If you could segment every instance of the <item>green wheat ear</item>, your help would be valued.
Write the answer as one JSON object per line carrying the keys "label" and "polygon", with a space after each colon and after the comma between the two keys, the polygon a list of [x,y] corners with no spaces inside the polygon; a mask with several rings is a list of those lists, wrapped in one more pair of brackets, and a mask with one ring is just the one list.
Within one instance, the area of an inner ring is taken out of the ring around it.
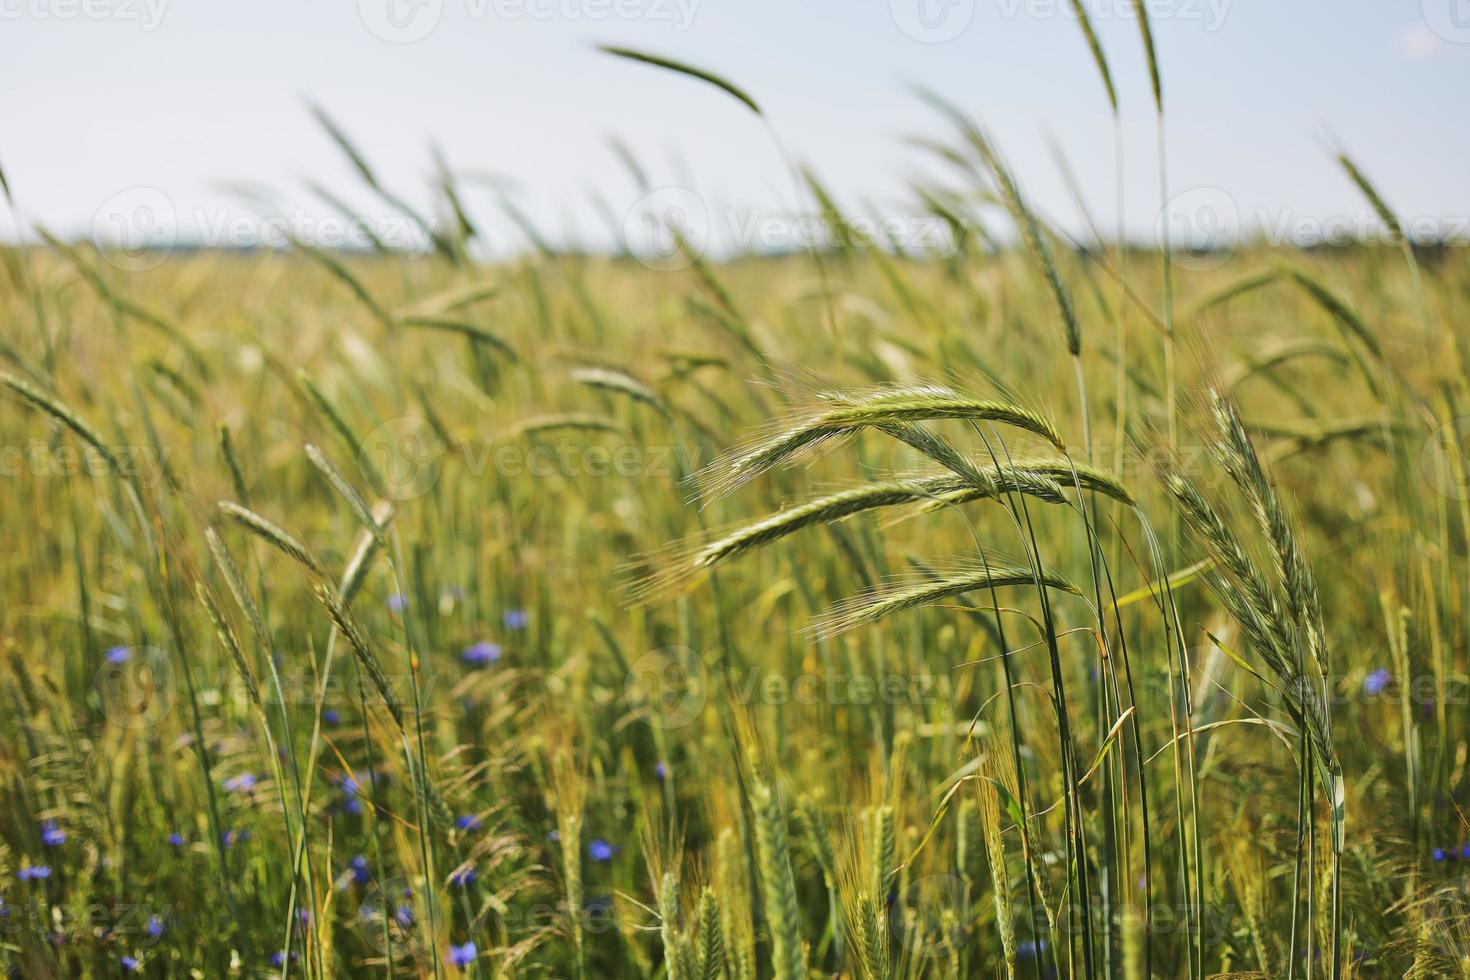
{"label": "green wheat ear", "polygon": [[751,790],[751,797],[761,878],[762,901],[772,942],[772,967],[776,980],[806,980],[806,953],[802,942],[800,915],[788,844],[786,818],[778,798],[767,785],[758,781]]}

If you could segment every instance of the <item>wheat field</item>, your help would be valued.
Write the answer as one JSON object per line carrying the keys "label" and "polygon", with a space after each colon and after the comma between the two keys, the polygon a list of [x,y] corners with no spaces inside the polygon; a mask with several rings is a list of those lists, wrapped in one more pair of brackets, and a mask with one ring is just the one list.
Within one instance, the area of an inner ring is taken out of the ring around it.
{"label": "wheat field", "polygon": [[[1384,234],[1314,250],[1255,243],[1195,254],[1070,236],[1037,210],[985,132],[939,96],[922,95],[953,138],[910,151],[940,160],[949,176],[915,191],[948,245],[910,248],[871,234],[813,173],[792,169],[804,203],[831,240],[782,255],[704,255],[674,226],[658,259],[543,248],[495,265],[471,259],[477,228],[446,178],[426,249],[182,251],[157,262],[47,235],[43,246],[7,246],[0,309],[0,696],[0,960],[14,977],[197,976],[665,977],[669,980],[934,977],[1470,976],[1466,603],[1470,601],[1470,465],[1462,455],[1470,389],[1464,342],[1470,263],[1455,243],[1416,247],[1403,237],[1393,191],[1340,160]],[[657,56],[611,48],[616,55],[761,112],[736,84]],[[362,181],[392,202],[364,151],[320,114]]]}

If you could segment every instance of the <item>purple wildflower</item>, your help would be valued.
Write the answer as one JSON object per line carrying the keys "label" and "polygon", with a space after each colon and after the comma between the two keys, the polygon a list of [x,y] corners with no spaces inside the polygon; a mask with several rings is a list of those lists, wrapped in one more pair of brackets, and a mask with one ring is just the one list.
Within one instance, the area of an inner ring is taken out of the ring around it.
{"label": "purple wildflower", "polygon": [[654,765],[653,770],[656,778],[662,781],[667,779],[669,774],[668,766],[663,761],[659,761]]}
{"label": "purple wildflower", "polygon": [[257,784],[257,777],[253,774],[248,772],[239,774],[224,781],[223,788],[230,792],[248,792],[254,789]]}
{"label": "purple wildflower", "polygon": [[185,838],[181,835],[177,833],[172,833],[167,837],[167,842],[172,846],[177,848],[185,846],[186,842]]}
{"label": "purple wildflower", "polygon": [[64,843],[67,838],[66,833],[58,827],[55,821],[45,821],[42,826],[41,839],[44,845],[50,847],[57,847]]}
{"label": "purple wildflower", "polygon": [[324,709],[321,716],[322,722],[328,727],[337,727],[341,722],[341,718],[340,714],[336,709]]}
{"label": "purple wildflower", "polygon": [[459,946],[451,945],[447,960],[460,970],[464,969],[475,960],[478,954],[477,948],[473,941],[469,941]]}
{"label": "purple wildflower", "polygon": [[116,666],[122,665],[128,661],[130,656],[130,650],[126,647],[118,646],[109,649],[105,656],[106,662],[111,665]]}
{"label": "purple wildflower", "polygon": [[482,821],[478,816],[471,814],[465,814],[456,817],[456,826],[463,831],[472,831],[478,829],[482,826]]}
{"label": "purple wildflower", "polygon": [[475,883],[478,877],[477,871],[474,868],[468,867],[456,871],[452,873],[449,880],[452,885],[463,888],[467,888]]}
{"label": "purple wildflower", "polygon": [[1363,690],[1367,695],[1376,696],[1382,693],[1390,683],[1392,678],[1391,672],[1386,668],[1380,667],[1369,673],[1363,681]]}
{"label": "purple wildflower", "polygon": [[134,972],[140,964],[140,961],[134,957],[123,955],[120,961],[125,972]]}
{"label": "purple wildflower", "polygon": [[495,663],[501,658],[502,652],[500,646],[490,641],[480,641],[462,650],[460,657],[461,661],[466,664],[477,667]]}
{"label": "purple wildflower", "polygon": [[18,880],[23,881],[41,880],[48,879],[51,875],[51,870],[49,866],[45,865],[34,865],[21,868],[17,873]]}
{"label": "purple wildflower", "polygon": [[399,612],[405,609],[407,605],[407,598],[401,593],[391,593],[387,599],[387,607],[390,611]]}
{"label": "purple wildflower", "polygon": [[528,624],[529,617],[527,612],[523,609],[512,609],[505,611],[502,618],[505,627],[512,630],[518,630],[525,629]]}
{"label": "purple wildflower", "polygon": [[147,921],[146,926],[146,930],[149,936],[153,938],[158,938],[162,936],[165,930],[165,924],[159,916],[153,914]]}
{"label": "purple wildflower", "polygon": [[588,847],[588,855],[595,862],[609,862],[617,852],[617,847],[602,839],[598,838],[591,841]]}

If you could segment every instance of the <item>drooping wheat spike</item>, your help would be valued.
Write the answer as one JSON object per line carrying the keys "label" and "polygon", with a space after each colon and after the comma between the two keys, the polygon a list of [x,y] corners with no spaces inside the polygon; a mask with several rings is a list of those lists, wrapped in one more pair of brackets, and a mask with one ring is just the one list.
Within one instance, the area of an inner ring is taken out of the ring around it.
{"label": "drooping wheat spike", "polygon": [[[998,740],[992,738],[982,758],[981,777],[977,782],[977,803],[971,811],[975,826],[972,833],[983,834],[985,852],[990,869],[996,918],[996,925],[1008,977],[1015,980],[1017,967],[1013,908],[1011,904],[1009,875],[1006,867],[1004,843],[1002,832],[1002,806],[996,783],[995,763],[991,760],[994,752],[1005,752]],[[978,853],[973,860],[978,865]],[[966,811],[962,808],[962,819]],[[966,830],[962,822],[962,833]]]}
{"label": "drooping wheat spike", "polygon": [[401,731],[406,729],[402,708],[379,658],[353,613],[336,589],[325,582],[320,582],[313,589],[314,595],[344,638],[372,682],[390,715]]}
{"label": "drooping wheat spike", "polygon": [[345,502],[363,527],[375,535],[381,535],[381,530],[375,522],[371,511],[366,501],[332,462],[315,445],[307,444],[304,449],[309,460],[324,476],[332,487]]}
{"label": "drooping wheat spike", "polygon": [[1377,189],[1346,152],[1338,154],[1337,161],[1369,203],[1390,233],[1395,243],[1406,241],[1406,236],[1402,223],[1377,190]]}
{"label": "drooping wheat spike", "polygon": [[216,565],[224,579],[229,592],[257,637],[264,640],[266,634],[263,618],[245,581],[241,572],[229,554],[217,532],[212,526],[205,529],[206,543]]}
{"label": "drooping wheat spike", "polygon": [[227,425],[221,424],[218,428],[218,437],[221,453],[225,461],[230,474],[232,486],[238,499],[244,504],[249,505],[249,495],[243,469],[240,463],[231,430]]}
{"label": "drooping wheat spike", "polygon": [[1187,323],[1196,320],[1206,312],[1241,296],[1254,291],[1279,280],[1282,274],[1276,269],[1265,269],[1240,276],[1210,291],[1193,301],[1184,318]]}
{"label": "drooping wheat spike", "polygon": [[24,400],[52,417],[70,429],[98,452],[114,472],[120,472],[117,460],[97,432],[68,406],[57,398],[35,387],[28,382],[7,371],[0,371],[0,383],[9,388]]}
{"label": "drooping wheat spike", "polygon": [[[1037,586],[1039,579],[1031,567],[999,557],[988,557],[983,561],[970,557],[936,565],[934,575],[919,579],[902,578],[837,603],[825,614],[814,620],[806,629],[816,637],[825,639],[899,612],[938,602],[978,590],[1015,586]],[[1079,595],[1079,589],[1058,573],[1042,570],[1039,585]]]}
{"label": "drooping wheat spike", "polygon": [[1082,31],[1104,85],[1112,113],[1116,115],[1119,109],[1118,99],[1111,72],[1101,45],[1085,6],[1081,0],[1069,0],[1070,5]]}
{"label": "drooping wheat spike", "polygon": [[496,349],[512,361],[519,360],[519,355],[513,346],[497,334],[469,321],[442,316],[412,315],[397,321],[406,328],[425,329],[456,333],[472,341]]}
{"label": "drooping wheat spike", "polygon": [[244,686],[251,701],[258,710],[264,710],[257,683],[253,671],[248,663],[232,630],[207,586],[202,582],[197,582],[195,586],[196,594],[228,655],[235,670]]}
{"label": "drooping wheat spike", "polygon": [[649,406],[662,415],[668,415],[668,410],[662,398],[649,386],[626,372],[606,367],[579,367],[570,372],[573,380],[590,387],[618,394]]}
{"label": "drooping wheat spike", "polygon": [[1134,0],[1133,4],[1146,56],[1153,98],[1157,113],[1162,115],[1163,109],[1162,80],[1148,10],[1147,0]]}
{"label": "drooping wheat spike", "polygon": [[1268,479],[1233,403],[1212,390],[1212,409],[1222,438],[1215,451],[1223,466],[1246,496],[1270,545],[1289,614],[1298,629],[1304,632],[1308,640],[1308,649],[1322,677],[1329,676],[1325,635],[1317,582],[1272,482]]}
{"label": "drooping wheat spike", "polygon": [[[365,581],[373,559],[383,546],[383,536],[365,529],[359,536],[356,546],[339,582],[338,590],[346,603],[351,604]],[[390,501],[379,502],[371,515],[379,528],[386,529],[396,516],[396,508]]]}
{"label": "drooping wheat spike", "polygon": [[865,428],[879,428],[897,424],[948,419],[997,422],[1030,431],[1064,450],[1065,444],[1059,431],[1041,414],[1012,403],[963,395],[944,388],[928,386],[895,388],[857,396],[844,404],[822,406],[799,415],[774,433],[718,459],[703,472],[700,483],[716,497],[780,465],[812,453],[835,440],[846,438]]}
{"label": "drooping wheat spike", "polygon": [[738,100],[758,116],[762,114],[758,105],[749,95],[732,83],[711,72],[661,56],[613,45],[598,45],[599,49],[608,54],[682,74],[703,81],[720,89]]}
{"label": "drooping wheat spike", "polygon": [[506,437],[533,436],[560,430],[598,431],[617,432],[622,431],[622,427],[605,416],[582,413],[557,413],[529,417],[522,419],[508,427],[502,434]]}
{"label": "drooping wheat spike", "polygon": [[222,513],[270,544],[284,554],[293,559],[318,577],[322,577],[324,573],[319,563],[304,544],[274,523],[247,508],[230,501],[219,501],[218,507]]}
{"label": "drooping wheat spike", "polygon": [[1378,363],[1383,361],[1383,351],[1378,340],[1361,316],[1347,301],[1307,269],[1298,264],[1282,260],[1277,264],[1280,271],[1299,287],[1319,306],[1330,315],[1352,337],[1361,343]]}
{"label": "drooping wheat spike", "polygon": [[707,886],[701,890],[696,912],[698,923],[698,950],[694,977],[698,980],[723,980],[725,973],[725,956],[721,908],[713,890]]}
{"label": "drooping wheat spike", "polygon": [[776,980],[806,980],[806,954],[802,944],[800,915],[788,844],[786,818],[778,797],[765,783],[757,781],[750,791],[761,877],[762,900],[772,941],[772,966]]}

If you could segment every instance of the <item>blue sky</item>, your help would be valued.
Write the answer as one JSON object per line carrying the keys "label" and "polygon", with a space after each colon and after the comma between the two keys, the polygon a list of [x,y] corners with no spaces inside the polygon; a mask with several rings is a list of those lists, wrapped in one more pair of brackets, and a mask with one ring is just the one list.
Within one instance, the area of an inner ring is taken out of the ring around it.
{"label": "blue sky", "polygon": [[[25,216],[65,233],[86,234],[107,202],[143,187],[166,203],[182,228],[214,227],[241,207],[222,182],[249,180],[276,189],[293,210],[323,212],[302,181],[315,177],[369,212],[375,208],[305,108],[308,97],[323,104],[362,147],[388,184],[421,201],[436,141],[456,169],[509,177],[516,204],[545,229],[596,241],[608,227],[586,203],[593,187],[622,215],[639,195],[606,143],[616,133],[642,157],[656,183],[692,186],[711,209],[781,209],[793,201],[792,181],[771,136],[818,171],[848,205],[871,199],[880,210],[908,210],[907,180],[940,171],[904,138],[945,133],[942,123],[910,94],[913,83],[936,89],[985,121],[1038,206],[1074,228],[1077,216],[1047,145],[1060,143],[1101,225],[1116,222],[1113,126],[1096,72],[1066,0],[258,0],[0,0],[0,159]],[[1331,159],[1336,143],[1348,148],[1403,216],[1456,222],[1470,211],[1470,112],[1470,1],[1348,3],[1319,0],[1151,0],[1165,81],[1170,190],[1227,202],[1243,225],[1360,214],[1363,205]],[[1138,236],[1151,233],[1159,207],[1152,108],[1138,32],[1125,0],[1088,0],[1122,95],[1125,223]],[[764,105],[772,130],[713,88],[597,53],[598,40],[642,48],[710,68],[739,83]],[[469,195],[500,244],[517,242],[486,188]]]}

